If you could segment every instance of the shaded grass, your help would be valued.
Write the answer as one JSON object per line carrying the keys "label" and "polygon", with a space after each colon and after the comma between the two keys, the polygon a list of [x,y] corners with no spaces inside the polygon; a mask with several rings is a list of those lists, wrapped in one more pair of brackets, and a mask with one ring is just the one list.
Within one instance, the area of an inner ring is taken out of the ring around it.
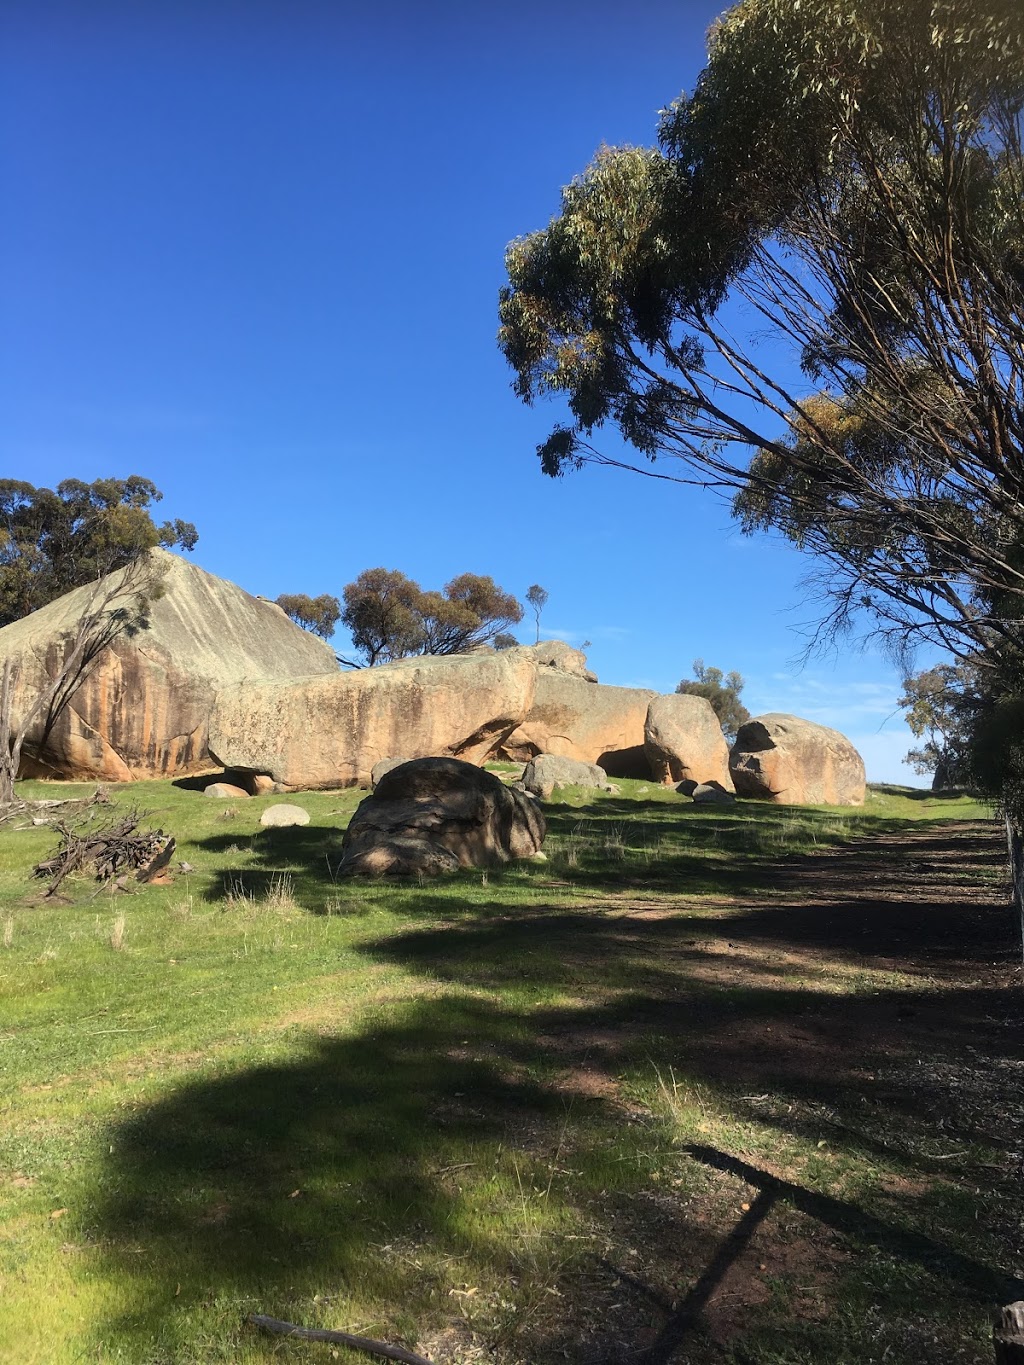
{"label": "shaded grass", "polygon": [[[37,828],[2,835],[0,905],[13,928],[3,953],[2,1260],[0,1358],[39,1362],[121,1358],[138,1362],[331,1360],[330,1349],[262,1340],[240,1326],[247,1311],[426,1343],[436,1359],[546,1362],[653,1344],[720,1261],[698,1331],[684,1330],[675,1359],[840,1360],[922,1360],[925,1325],[948,1361],[986,1360],[986,1313],[1021,1273],[1012,1198],[1014,1096],[1020,1091],[1020,1001],[1008,987],[1009,923],[991,894],[999,851],[984,830],[959,831],[954,876],[939,861],[952,836],[938,821],[980,813],[970,804],[884,794],[861,813],[744,806],[711,813],[644,784],[624,783],[619,798],[566,793],[550,808],[549,860],[424,886],[337,884],[331,862],[358,793],[301,793],[310,826],[261,832],[257,815],[272,797],[242,803],[227,822],[220,804],[164,784],[135,784],[130,795],[179,837],[178,854],[195,869],[162,886],[115,898],[80,879],[69,905],[40,904],[24,873],[53,840]],[[918,832],[897,862],[925,867],[899,902],[864,902],[864,877],[893,873],[882,843]],[[812,878],[828,849],[828,897]]]}

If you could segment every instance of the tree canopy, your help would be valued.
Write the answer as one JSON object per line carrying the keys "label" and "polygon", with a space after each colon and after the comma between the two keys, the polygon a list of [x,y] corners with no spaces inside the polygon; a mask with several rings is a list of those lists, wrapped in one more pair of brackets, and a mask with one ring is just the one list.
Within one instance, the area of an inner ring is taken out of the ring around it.
{"label": "tree canopy", "polygon": [[341,615],[341,606],[338,598],[327,594],[322,594],[314,598],[306,594],[281,594],[275,601],[294,622],[304,629],[326,640],[330,638]]}
{"label": "tree canopy", "polygon": [[10,479],[0,480],[0,627],[25,616],[75,588],[124,567],[156,545],[192,550],[199,539],[194,525],[177,519],[156,525],[149,509],[163,497],[152,481],[135,475],[125,479],[107,478],[88,483],[75,479],[64,480],[53,490]]}
{"label": "tree canopy", "polygon": [[[709,60],[694,89],[663,112],[656,149],[608,148],[563,192],[561,212],[545,229],[512,242],[506,257],[509,283],[502,293],[500,342],[522,399],[562,396],[571,415],[538,450],[546,473],[557,475],[584,462],[621,463],[654,476],[730,489],[745,529],[777,528],[825,563],[826,625],[842,627],[866,609],[897,644],[925,636],[962,656],[1015,633],[1024,600],[1024,182],[1024,30],[1016,0],[745,0],[722,16],[710,35]],[[616,460],[595,446],[595,432],[611,425],[652,464]],[[751,319],[749,335],[737,334],[736,318]]]}
{"label": "tree canopy", "polygon": [[368,665],[389,662],[413,655],[451,655],[500,638],[523,617],[522,605],[489,577],[464,572],[445,585],[443,592],[426,591],[400,571],[377,568],[366,570],[344,588],[341,621],[350,632],[354,644]]}
{"label": "tree canopy", "polygon": [[904,711],[907,724],[915,738],[924,741],[920,747],[909,751],[905,761],[919,774],[933,773],[933,787],[937,789],[970,784],[972,780],[971,744],[975,718],[982,703],[980,690],[982,683],[978,668],[969,660],[935,665],[903,680],[902,692],[897,703]]}
{"label": "tree canopy", "polygon": [[683,679],[676,687],[676,693],[700,696],[709,701],[721,725],[723,732],[730,743],[734,742],[740,727],[750,718],[749,712],[740,700],[745,681],[737,671],[731,671],[725,676],[719,668],[704,665],[703,659],[697,658],[693,663],[694,680]]}

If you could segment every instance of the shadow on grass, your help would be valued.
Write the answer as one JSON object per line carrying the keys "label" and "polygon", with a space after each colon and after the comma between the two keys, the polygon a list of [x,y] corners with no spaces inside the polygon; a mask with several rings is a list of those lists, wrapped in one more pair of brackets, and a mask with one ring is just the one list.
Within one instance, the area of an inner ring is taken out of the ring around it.
{"label": "shadow on grass", "polygon": [[[432,1255],[464,1255],[486,1231],[460,1227],[458,1182],[445,1176],[447,1167],[483,1158],[493,1167],[494,1149],[512,1130],[551,1123],[564,1112],[559,1097],[526,1078],[508,1078],[492,1059],[473,1056],[473,1048],[507,1045],[510,1021],[474,1002],[425,1002],[399,1008],[390,1023],[344,1039],[312,1040],[305,1058],[188,1084],[119,1126],[112,1141],[108,1192],[95,1214],[100,1236],[133,1293],[133,1307],[108,1328],[105,1340],[129,1350],[130,1359],[170,1359],[186,1343],[190,1312],[221,1301],[238,1326],[247,1310],[288,1315],[289,1307],[317,1293],[377,1298],[383,1319],[401,1312],[413,1288],[428,1296],[431,1272],[416,1265],[415,1243],[430,1241]],[[402,1255],[389,1255],[397,1239],[414,1245]]]}
{"label": "shadow on grass", "polygon": [[[746,803],[731,809],[713,811],[681,801],[602,798],[586,806],[553,805],[546,808],[551,862],[547,868],[517,864],[490,869],[492,879],[512,878],[543,892],[544,883],[557,875],[582,894],[655,894],[743,896],[779,884],[779,870],[816,848],[819,836],[824,846],[835,843],[846,816],[835,811]],[[244,845],[247,860],[225,870],[204,890],[206,900],[219,901],[241,882],[260,896],[276,873],[287,872],[294,878],[298,903],[316,912],[333,886],[341,849],[341,826],[312,824],[242,835],[231,829],[196,841],[196,847],[220,858]],[[410,895],[417,892],[416,908],[425,913],[457,914],[457,879],[446,879],[440,891],[421,890],[408,881],[396,883],[395,909],[411,910]],[[905,828],[905,822],[857,814],[849,835],[881,834]],[[358,895],[360,883],[345,881],[346,894]],[[469,869],[462,876],[479,879],[479,872]]]}
{"label": "shadow on grass", "polygon": [[[453,900],[420,892],[415,907],[449,921],[366,941],[362,953],[449,988],[445,997],[383,1006],[351,1036],[310,1037],[303,1056],[187,1084],[116,1126],[100,1198],[87,1223],[125,1290],[126,1310],[98,1343],[140,1360],[196,1359],[197,1321],[209,1341],[236,1342],[246,1312],[263,1312],[314,1326],[324,1321],[413,1340],[424,1324],[453,1315],[447,1287],[479,1273],[510,1285],[534,1274],[568,1291],[547,1316],[510,1328],[519,1358],[586,1360],[587,1308],[578,1292],[583,1253],[559,1234],[597,1226],[613,1242],[620,1216],[646,1261],[659,1263],[685,1310],[667,1310],[658,1340],[670,1354],[771,1209],[780,1203],[907,1269],[898,1282],[873,1289],[878,1313],[913,1323],[923,1296],[977,1321],[983,1307],[1024,1294],[1024,1286],[1004,1269],[1018,1257],[1012,1190],[986,1169],[987,1154],[1018,1142],[1023,1105],[1021,992],[986,983],[988,967],[1011,956],[1010,919],[995,905],[941,894],[950,845],[925,831],[908,854],[933,870],[905,899],[875,900],[870,876],[907,874],[907,860],[858,847],[828,856],[840,868],[829,899],[735,907],[716,920],[685,910],[650,917],[484,900],[453,921]],[[794,1142],[813,1156],[824,1132],[837,1162],[823,1174],[783,1180],[710,1142],[679,1146],[678,1118],[631,1115],[621,1078],[652,1078],[656,1069],[688,1093],[703,1093],[737,1130],[785,1162]],[[722,1225],[695,1216],[686,1199],[644,1204],[650,1160],[669,1162],[692,1185],[698,1167],[736,1185],[731,1208],[753,1187],[752,1217],[721,1245]],[[860,1201],[813,1190],[814,1179],[836,1179],[841,1153],[882,1160],[897,1183]],[[267,863],[311,868],[327,831],[312,827],[260,833]],[[1007,1225],[996,1232],[966,1215],[956,1200],[987,1182]],[[965,833],[951,862],[969,883],[992,846]],[[852,973],[849,992],[808,984],[817,962]],[[856,973],[894,965],[918,981],[879,989]],[[523,1162],[523,1179],[511,1202],[510,1154]],[[358,1324],[346,1319],[345,1303],[360,1304]],[[833,1339],[808,1358],[827,1359]]]}
{"label": "shadow on grass", "polygon": [[[537,1230],[526,1227],[526,1200],[539,1198],[529,1173],[519,1188],[524,1211],[511,1210],[495,1183],[502,1160],[564,1162],[573,1178],[549,1185],[542,1215],[552,1234],[605,1220],[643,1183],[640,1158],[655,1150],[724,1174],[765,1194],[757,1213],[781,1200],[844,1237],[907,1263],[928,1291],[974,1310],[1024,1293],[1024,1285],[998,1268],[1015,1254],[1002,1245],[978,1248],[937,1196],[893,1196],[880,1212],[779,1179],[722,1150],[673,1147],[673,1128],[650,1114],[633,1129],[617,1087],[619,1077],[661,1071],[716,1095],[721,1105],[749,1123],[752,1086],[781,1100],[760,1122],[789,1139],[827,1131],[837,1147],[873,1152],[913,1177],[929,1172],[978,1179],[977,1168],[931,1157],[920,1143],[941,1130],[944,1143],[972,1142],[984,1117],[964,1105],[958,1074],[941,1069],[971,1049],[997,1059],[1020,1057],[1020,993],[978,986],[952,991],[931,986],[847,995],[785,983],[768,954],[731,975],[745,925],[728,920],[729,940],[703,942],[686,916],[658,920],[588,919],[548,912],[502,923],[450,925],[366,944],[365,953],[465,987],[467,994],[397,1005],[350,1037],[310,1039],[305,1056],[192,1083],[124,1121],[113,1133],[103,1198],[90,1221],[128,1294],[125,1314],[108,1326],[100,1348],[117,1345],[141,1360],[193,1358],[195,1322],[234,1341],[246,1312],[259,1311],[311,1325],[345,1325],[345,1302],[361,1304],[360,1329],[414,1340],[425,1319],[450,1316],[447,1286],[484,1266],[500,1280],[521,1281],[542,1255]],[[671,1265],[677,1291],[690,1286],[690,1317],[668,1314],[659,1341],[675,1341],[735,1258],[682,1202],[630,1230],[645,1256]],[[569,1297],[552,1320],[517,1329],[516,1351],[535,1361],[589,1358],[579,1345],[590,1329]],[[573,1281],[581,1253],[559,1242],[544,1273]],[[900,1083],[925,1057],[935,1063],[932,1089]],[[881,1302],[881,1311],[900,1314],[905,1281]],[[801,906],[797,925],[809,932],[813,917]],[[769,912],[750,921],[765,936]],[[775,925],[776,942],[794,931]]]}
{"label": "shadow on grass", "polygon": [[337,826],[310,825],[262,828],[255,833],[242,835],[230,831],[197,840],[195,846],[223,860],[244,849],[247,856],[232,866],[221,866],[202,892],[207,902],[217,902],[241,892],[261,898],[265,895],[282,872],[292,878],[296,901],[307,908],[318,909],[332,885],[340,849],[341,834]]}
{"label": "shadow on grass", "polygon": [[[994,1272],[989,1266],[962,1255],[931,1237],[889,1224],[850,1203],[807,1189],[708,1145],[690,1145],[685,1149],[692,1160],[735,1179],[757,1192],[706,1264],[702,1273],[682,1301],[664,1309],[665,1320],[650,1346],[632,1356],[636,1365],[667,1365],[689,1335],[702,1329],[702,1315],[781,1201],[804,1214],[816,1223],[860,1244],[882,1248],[890,1255],[942,1277],[952,1277],[984,1301],[992,1296],[1016,1295],[1024,1288],[1024,1281]],[[836,1351],[827,1339],[821,1343],[830,1358]],[[640,1286],[651,1298],[649,1286]]]}

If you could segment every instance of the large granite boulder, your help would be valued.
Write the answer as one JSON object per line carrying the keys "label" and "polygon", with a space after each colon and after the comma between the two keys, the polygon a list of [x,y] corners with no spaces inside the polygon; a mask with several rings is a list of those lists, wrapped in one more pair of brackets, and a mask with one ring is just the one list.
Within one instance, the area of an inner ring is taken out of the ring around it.
{"label": "large granite boulder", "polygon": [[538,854],[546,831],[544,817],[537,804],[526,795],[508,787],[488,771],[465,762],[441,758],[425,758],[405,763],[382,775],[373,794],[360,803],[347,828],[342,846],[341,875],[393,876],[436,875],[464,866],[484,867]]}
{"label": "large granite boulder", "polygon": [[650,702],[644,727],[644,750],[654,780],[671,786],[687,779],[700,784],[717,783],[728,791],[732,785],[729,773],[729,749],[716,714],[707,698],[686,694],[657,696]]}
{"label": "large granite boulder", "polygon": [[527,762],[538,754],[552,754],[599,766],[610,776],[649,778],[650,772],[644,749],[644,728],[649,704],[657,694],[653,691],[602,685],[555,667],[537,667],[534,702],[524,720],[502,744],[498,756],[514,761]]}
{"label": "large granite boulder", "polygon": [[737,795],[787,804],[857,806],[864,804],[866,789],[864,761],[849,740],[839,732],[807,720],[780,713],[769,713],[746,722],[740,729],[730,756],[730,771]]}
{"label": "large granite boulder", "polygon": [[556,755],[538,755],[527,764],[521,782],[525,789],[546,800],[551,796],[555,788],[574,786],[590,789],[608,789],[607,774],[599,766]]}
{"label": "large granite boulder", "polygon": [[513,649],[448,657],[417,657],[381,666],[289,682],[252,682],[219,691],[210,721],[209,752],[226,768],[269,773],[277,782],[293,788],[327,788],[369,783],[376,764],[398,753],[412,759],[433,756],[456,758],[482,765],[524,719],[532,706],[538,669],[528,650]]}
{"label": "large granite boulder", "polygon": [[[279,608],[163,549],[154,549],[149,560],[161,592],[149,605],[147,625],[135,634],[119,636],[94,659],[43,744],[39,724],[28,732],[22,774],[119,781],[189,773],[209,767],[208,722],[217,690],[250,680],[339,675],[336,658],[328,644],[293,624]],[[0,631],[0,662],[11,656],[22,665],[14,703],[14,718],[46,677],[56,676],[66,659],[71,634],[92,599],[93,586],[77,589]]]}

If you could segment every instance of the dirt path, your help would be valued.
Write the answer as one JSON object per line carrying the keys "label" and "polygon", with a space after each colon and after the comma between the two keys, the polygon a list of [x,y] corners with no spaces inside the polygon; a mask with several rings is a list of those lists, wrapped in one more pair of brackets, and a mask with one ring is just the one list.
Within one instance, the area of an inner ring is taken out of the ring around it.
{"label": "dirt path", "polygon": [[[961,985],[981,972],[992,984],[1019,981],[1020,953],[1015,950],[1016,920],[1008,900],[1005,842],[1000,827],[993,822],[953,822],[930,828],[904,830],[855,841],[845,848],[780,861],[771,880],[771,938],[788,938],[796,948],[804,943],[832,956],[852,956],[867,965],[952,979]],[[765,904],[763,900],[736,901],[754,913]]]}
{"label": "dirt path", "polygon": [[[681,899],[674,912],[640,904],[588,950],[576,941],[581,967],[600,950],[648,962],[648,977],[615,1022],[564,1031],[561,1047],[579,1053],[580,1078],[605,1082],[639,1038],[686,1077],[690,1095],[704,1093],[751,1123],[752,1148],[737,1146],[736,1130],[714,1123],[688,1150],[708,1173],[706,1193],[680,1207],[665,1189],[620,1211],[618,1227],[636,1279],[678,1302],[645,1340],[654,1358],[702,1365],[721,1359],[772,1303],[766,1276],[790,1288],[778,1332],[806,1333],[810,1354],[835,1349],[826,1325],[857,1264],[894,1267],[878,1275],[919,1276],[915,1292],[964,1295],[934,1339],[943,1362],[987,1362],[991,1349],[971,1325],[1002,1292],[1015,1297],[1024,1270],[1021,1236],[1024,1183],[1024,989],[1014,917],[1008,905],[1004,845],[996,823],[964,822],[882,834],[844,848],[778,862],[766,894],[711,902]],[[936,1360],[924,1324],[896,1298],[878,1310],[879,1355],[863,1342],[850,1359]],[[624,1343],[651,1302],[626,1281],[595,1277],[589,1292],[607,1302],[610,1322],[632,1310],[638,1317],[613,1328]],[[819,1171],[807,1164],[806,1150],[821,1151]]]}

